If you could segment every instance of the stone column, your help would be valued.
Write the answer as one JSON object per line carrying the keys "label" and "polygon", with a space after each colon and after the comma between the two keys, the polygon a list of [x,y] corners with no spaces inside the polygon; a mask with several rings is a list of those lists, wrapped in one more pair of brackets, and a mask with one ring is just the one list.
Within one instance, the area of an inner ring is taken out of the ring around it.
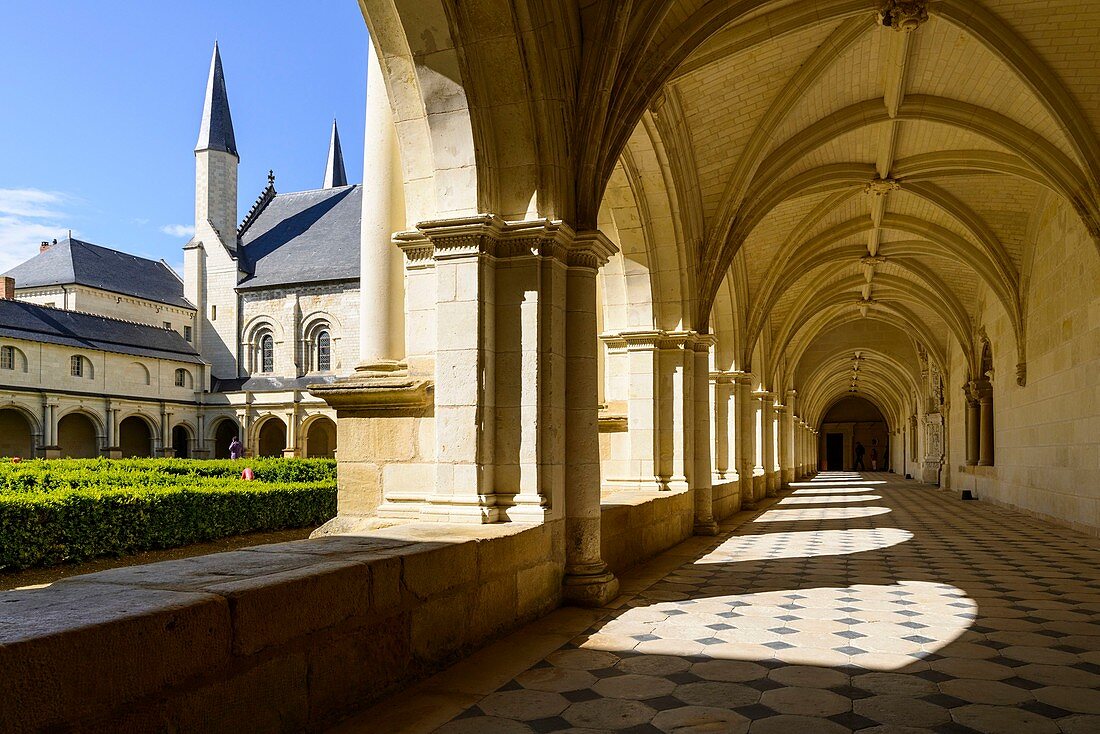
{"label": "stone column", "polygon": [[730,412],[732,397],[731,380],[728,374],[722,371],[710,372],[710,394],[713,405],[712,416],[714,474],[713,482],[726,482],[731,473],[730,458],[731,440],[734,436]]}
{"label": "stone column", "polygon": [[167,458],[174,457],[175,450],[172,444],[171,426],[173,414],[167,410],[166,407],[162,408],[161,427],[161,455]]}
{"label": "stone column", "polygon": [[761,485],[763,492],[761,496],[772,497],[776,496],[776,474],[774,466],[775,461],[774,430],[774,393],[766,390],[760,390],[755,393],[759,402],[760,429],[761,451],[758,452],[760,457],[760,466],[763,473]]}
{"label": "stone column", "polygon": [[394,371],[400,369],[404,353],[402,328],[403,312],[403,296],[401,254],[391,241],[395,222],[404,221],[403,212],[396,221],[393,215],[403,207],[400,191],[401,179],[396,151],[395,129],[383,75],[375,48],[368,50],[367,90],[360,246],[359,353],[361,371]]}
{"label": "stone column", "polygon": [[794,479],[794,473],[793,426],[790,405],[786,404],[777,408],[778,412],[780,433],[780,487],[787,487]]}
{"label": "stone column", "polygon": [[711,413],[709,383],[709,351],[713,341],[713,337],[701,336],[694,342],[694,366],[693,370],[694,384],[694,460],[693,485],[695,513],[694,518],[694,532],[698,535],[716,535],[718,530],[713,511],[713,496],[711,458]]}
{"label": "stone column", "polygon": [[970,466],[979,464],[980,444],[980,431],[981,421],[980,404],[977,394],[975,383],[971,383],[966,390],[966,464]]}
{"label": "stone column", "polygon": [[297,404],[293,408],[285,413],[285,420],[287,428],[286,433],[286,445],[282,453],[285,458],[292,458],[298,456],[298,417]]}
{"label": "stone column", "polygon": [[741,498],[741,508],[746,511],[755,509],[754,471],[756,450],[755,445],[755,418],[756,412],[752,396],[751,375],[739,371],[735,377],[737,398],[736,405],[738,431],[737,442],[737,461]]}
{"label": "stone column", "polygon": [[567,274],[564,330],[565,362],[565,461],[566,559],[563,593],[566,600],[585,606],[602,606],[617,595],[619,583],[601,558],[600,457],[598,435],[598,387],[596,315],[596,271],[613,251],[612,247],[600,233],[586,233],[578,236]]}
{"label": "stone column", "polygon": [[659,374],[657,382],[658,390],[658,444],[660,451],[661,476],[668,476],[667,488],[675,490],[690,490],[693,481],[695,444],[694,439],[694,394],[695,380],[693,376],[695,365],[693,346],[695,339],[695,332],[668,332],[661,338],[658,359]]}
{"label": "stone column", "polygon": [[658,345],[664,335],[658,331],[637,331],[606,335],[602,338],[607,348],[607,373],[613,377],[609,384],[608,401],[625,401],[628,429],[625,434],[613,435],[611,442],[611,456],[604,464],[607,474],[602,477],[603,485],[614,489],[637,490],[668,489],[668,475],[661,475],[659,439],[659,356]]}
{"label": "stone column", "polygon": [[987,388],[981,395],[979,399],[980,413],[980,436],[978,466],[994,466],[994,420],[992,388]]}

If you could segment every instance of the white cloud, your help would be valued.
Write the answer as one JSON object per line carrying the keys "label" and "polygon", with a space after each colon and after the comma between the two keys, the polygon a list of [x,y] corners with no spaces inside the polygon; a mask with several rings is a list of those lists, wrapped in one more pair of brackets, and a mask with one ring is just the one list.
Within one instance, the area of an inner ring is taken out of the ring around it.
{"label": "white cloud", "polygon": [[164,233],[176,237],[191,237],[194,233],[194,227],[189,225],[177,224],[170,224],[160,227],[160,230]]}
{"label": "white cloud", "polygon": [[66,216],[59,208],[70,200],[65,194],[34,189],[0,189],[0,272],[5,271],[37,254],[39,243],[44,240],[50,240],[64,234],[65,230],[60,220]]}

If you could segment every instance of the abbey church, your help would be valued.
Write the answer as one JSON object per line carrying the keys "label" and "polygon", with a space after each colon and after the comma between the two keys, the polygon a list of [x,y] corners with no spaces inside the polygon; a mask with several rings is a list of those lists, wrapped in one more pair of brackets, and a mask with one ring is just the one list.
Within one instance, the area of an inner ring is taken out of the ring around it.
{"label": "abbey church", "polygon": [[351,368],[358,350],[360,187],[347,182],[338,131],[334,120],[321,189],[291,193],[277,193],[272,175],[245,217],[238,219],[237,149],[219,49],[215,44],[196,149],[195,237],[185,246],[183,280],[168,265],[70,237],[41,245],[41,253],[4,274],[0,314],[0,455],[28,457],[158,456],[227,457],[230,441],[237,436],[254,456],[334,456],[336,442],[334,412],[304,389],[308,383],[322,383]]}

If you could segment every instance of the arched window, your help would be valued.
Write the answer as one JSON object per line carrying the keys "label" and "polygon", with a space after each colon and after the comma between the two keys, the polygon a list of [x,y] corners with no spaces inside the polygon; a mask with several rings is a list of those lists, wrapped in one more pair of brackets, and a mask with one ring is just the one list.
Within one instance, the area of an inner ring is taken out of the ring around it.
{"label": "arched window", "polygon": [[11,370],[15,370],[15,352],[14,347],[8,346],[0,347],[0,369]]}
{"label": "arched window", "polygon": [[190,379],[190,375],[186,369],[180,368],[175,369],[175,377],[174,382],[176,387],[189,387]]}
{"label": "arched window", "polygon": [[326,328],[317,333],[315,346],[316,356],[316,369],[319,371],[331,371],[331,340],[330,333]]}
{"label": "arched window", "polygon": [[85,372],[85,359],[80,355],[72,355],[70,359],[70,372],[72,377],[83,377]]}
{"label": "arched window", "polygon": [[268,333],[261,336],[259,345],[260,367],[260,372],[265,373],[270,373],[274,371],[274,343],[272,335]]}

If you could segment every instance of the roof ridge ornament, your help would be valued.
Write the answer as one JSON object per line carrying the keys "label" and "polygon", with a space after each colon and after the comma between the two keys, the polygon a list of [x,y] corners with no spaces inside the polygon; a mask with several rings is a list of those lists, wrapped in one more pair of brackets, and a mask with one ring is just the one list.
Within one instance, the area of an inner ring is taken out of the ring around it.
{"label": "roof ridge ornament", "polygon": [[266,186],[253,204],[246,216],[242,221],[237,230],[237,236],[238,244],[242,236],[255,221],[278,192],[274,188],[275,176],[272,169],[269,169]]}
{"label": "roof ridge ornament", "polygon": [[883,27],[890,28],[896,31],[908,33],[917,30],[921,24],[928,21],[929,17],[926,0],[884,0],[878,13],[878,20]]}

